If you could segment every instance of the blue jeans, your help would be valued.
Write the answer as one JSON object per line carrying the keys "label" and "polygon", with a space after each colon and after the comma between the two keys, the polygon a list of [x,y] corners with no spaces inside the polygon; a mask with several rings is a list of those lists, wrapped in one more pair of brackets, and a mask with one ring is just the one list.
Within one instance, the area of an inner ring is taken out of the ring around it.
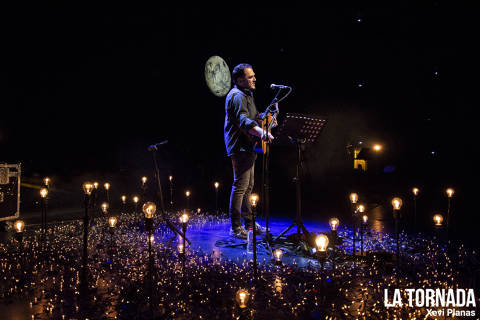
{"label": "blue jeans", "polygon": [[231,226],[233,230],[241,227],[242,206],[245,210],[243,216],[245,224],[245,228],[253,227],[252,218],[252,212],[249,198],[253,189],[254,183],[254,168],[256,157],[256,153],[241,152],[231,156],[233,171],[233,181],[230,199],[229,212],[231,220]]}

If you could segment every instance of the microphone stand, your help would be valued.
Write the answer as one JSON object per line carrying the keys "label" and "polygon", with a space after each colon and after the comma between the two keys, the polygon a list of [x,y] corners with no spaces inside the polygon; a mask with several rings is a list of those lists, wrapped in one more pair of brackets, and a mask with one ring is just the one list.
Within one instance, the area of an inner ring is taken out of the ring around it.
{"label": "microphone stand", "polygon": [[[267,142],[265,146],[265,151],[262,155],[262,201],[263,205],[262,210],[266,220],[266,234],[265,238],[267,247],[269,252],[273,256],[270,243],[272,236],[270,232],[269,223],[270,208],[269,177],[269,168],[270,144]],[[278,97],[281,90],[278,90],[274,98],[265,111],[264,117],[265,121],[265,129],[267,139],[270,132],[269,128],[270,126],[268,114],[271,113],[270,108],[279,102]],[[278,112],[278,109],[275,111]]]}
{"label": "microphone stand", "polygon": [[[270,208],[269,185],[269,166],[270,144],[266,143],[265,151],[262,155],[262,203],[264,204],[262,208],[263,214],[265,217],[266,221],[267,241],[269,237],[269,220]],[[265,119],[265,124],[266,138],[269,134],[269,125],[270,127],[268,115],[271,111],[269,110],[271,106],[278,102],[277,98],[279,94],[280,90],[279,90],[276,95],[273,99],[271,104],[267,108],[264,115]]]}
{"label": "microphone stand", "polygon": [[[191,242],[186,238],[185,239],[185,234],[181,232],[178,228],[169,221],[166,215],[162,190],[159,172],[156,156],[157,147],[156,146],[148,148],[148,150],[152,152],[153,162],[154,162],[155,176],[157,183],[158,188],[157,189],[157,193],[160,200],[161,213],[161,217],[171,231],[179,235],[191,246]],[[155,230],[158,226],[158,224],[155,228]]]}

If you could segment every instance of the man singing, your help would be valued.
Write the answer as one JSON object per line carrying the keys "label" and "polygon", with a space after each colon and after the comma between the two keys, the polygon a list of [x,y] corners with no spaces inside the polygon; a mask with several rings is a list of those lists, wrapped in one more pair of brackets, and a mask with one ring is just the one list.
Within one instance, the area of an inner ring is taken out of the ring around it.
{"label": "man singing", "polygon": [[[251,205],[249,200],[254,184],[254,166],[256,158],[256,154],[254,148],[257,137],[271,142],[274,138],[269,132],[266,136],[266,131],[259,126],[260,121],[259,114],[256,108],[253,96],[256,81],[255,74],[250,64],[239,64],[233,69],[232,78],[235,85],[230,91],[226,97],[225,108],[226,113],[224,127],[224,137],[227,154],[232,159],[233,175],[233,181],[230,199],[229,212],[231,220],[231,226],[230,235],[242,239],[247,239],[247,230],[253,226]],[[243,217],[244,219],[245,228],[241,226],[242,204],[245,209]],[[258,232],[266,232],[266,230],[258,224],[255,225]]]}

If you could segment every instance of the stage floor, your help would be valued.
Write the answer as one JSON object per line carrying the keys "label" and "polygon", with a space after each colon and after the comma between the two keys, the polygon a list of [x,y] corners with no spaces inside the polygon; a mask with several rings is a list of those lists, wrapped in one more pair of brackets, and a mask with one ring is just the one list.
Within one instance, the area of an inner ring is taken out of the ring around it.
{"label": "stage floor", "polygon": [[[192,243],[192,247],[196,250],[208,253],[214,252],[216,256],[220,256],[227,259],[236,260],[242,260],[246,257],[253,257],[253,255],[247,253],[246,248],[247,241],[234,238],[229,236],[230,224],[229,220],[224,219],[214,223],[207,223],[200,226],[196,225],[192,226],[187,232],[187,237]],[[295,263],[299,266],[304,266],[309,263],[316,263],[316,260],[302,257],[293,253],[274,241],[271,249],[281,248],[284,252],[282,261],[286,264]],[[274,217],[269,219],[269,226],[271,234],[274,238],[287,228],[292,224],[292,219],[281,217]],[[304,225],[309,232],[316,233],[328,232],[330,229],[328,225],[312,221],[304,221]],[[268,261],[272,257],[260,236],[257,239],[258,244],[258,262]],[[288,235],[297,232],[296,225],[285,234]],[[257,219],[258,223],[265,227],[265,219]]]}

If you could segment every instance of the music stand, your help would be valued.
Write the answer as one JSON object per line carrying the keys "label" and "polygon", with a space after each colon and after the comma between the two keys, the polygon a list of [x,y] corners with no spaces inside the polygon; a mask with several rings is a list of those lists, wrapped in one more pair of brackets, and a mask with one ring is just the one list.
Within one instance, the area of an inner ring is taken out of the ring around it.
{"label": "music stand", "polygon": [[277,134],[278,143],[281,143],[286,140],[291,144],[296,144],[297,150],[297,157],[296,174],[294,181],[296,184],[296,218],[290,226],[279,234],[275,239],[277,239],[289,231],[292,227],[297,226],[297,240],[300,240],[301,230],[307,237],[309,233],[302,221],[301,212],[301,190],[303,151],[306,145],[315,142],[321,132],[326,124],[327,120],[315,116],[293,113],[287,113],[285,119],[280,127]]}

